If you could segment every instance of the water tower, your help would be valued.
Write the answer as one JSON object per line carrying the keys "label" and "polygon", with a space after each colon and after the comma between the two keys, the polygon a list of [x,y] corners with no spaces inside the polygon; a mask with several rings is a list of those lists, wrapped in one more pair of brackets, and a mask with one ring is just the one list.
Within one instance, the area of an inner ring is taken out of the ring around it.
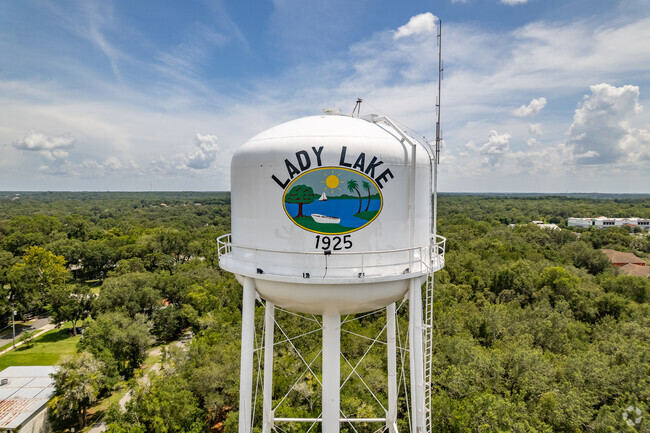
{"label": "water tower", "polygon": [[[435,213],[431,207],[432,183],[437,166],[436,153],[429,144],[415,138],[386,117],[353,115],[342,115],[336,110],[325,110],[323,114],[286,122],[257,135],[236,150],[231,163],[232,233],[219,238],[219,261],[222,268],[235,274],[243,287],[242,335],[239,433],[252,432],[253,371],[256,298],[266,303],[265,316],[263,403],[263,432],[270,432],[274,426],[289,422],[322,422],[322,432],[338,433],[341,423],[353,422],[382,423],[391,433],[397,430],[397,389],[395,319],[396,301],[409,299],[410,425],[413,433],[427,433],[427,364],[430,354],[427,333],[430,317],[429,303],[432,291],[432,274],[444,266],[444,238],[435,234]],[[322,328],[322,411],[319,417],[301,419],[276,417],[272,405],[274,325],[275,306],[294,312],[318,315]],[[358,314],[379,309],[386,310],[386,374],[388,402],[385,416],[369,419],[353,419],[340,412],[340,343],[341,315]],[[424,302],[421,287],[425,284]]]}

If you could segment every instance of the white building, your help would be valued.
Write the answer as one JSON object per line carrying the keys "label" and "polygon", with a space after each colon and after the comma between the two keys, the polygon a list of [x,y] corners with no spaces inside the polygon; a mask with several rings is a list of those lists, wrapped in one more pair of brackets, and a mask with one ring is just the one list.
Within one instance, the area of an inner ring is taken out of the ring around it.
{"label": "white building", "polygon": [[650,229],[650,219],[638,218],[634,217],[630,218],[610,218],[602,216],[595,218],[568,218],[568,227],[578,227],[587,228],[592,227],[599,228],[618,227],[622,227],[627,225],[632,226],[637,226],[646,229]]}
{"label": "white building", "polygon": [[45,433],[49,431],[47,403],[54,393],[54,382],[50,375],[56,370],[54,366],[11,366],[0,372],[0,433],[16,432],[27,433]]}

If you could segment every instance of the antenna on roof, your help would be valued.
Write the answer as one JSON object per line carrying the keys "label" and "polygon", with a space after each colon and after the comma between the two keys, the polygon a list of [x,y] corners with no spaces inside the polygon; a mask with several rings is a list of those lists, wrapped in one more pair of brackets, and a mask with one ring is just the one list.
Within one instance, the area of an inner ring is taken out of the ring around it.
{"label": "antenna on roof", "polygon": [[437,186],[438,168],[442,138],[442,132],[440,127],[441,109],[441,85],[443,70],[443,66],[441,52],[442,45],[441,32],[442,23],[440,19],[439,21],[437,35],[438,59],[438,93],[436,99],[436,110],[437,114],[436,129],[435,151],[434,156],[434,194],[433,225],[432,230],[434,237],[437,235]]}
{"label": "antenna on roof", "polygon": [[358,98],[352,112],[352,116],[355,116],[355,110],[358,117],[360,114],[360,109],[362,101],[362,99],[360,98]]}

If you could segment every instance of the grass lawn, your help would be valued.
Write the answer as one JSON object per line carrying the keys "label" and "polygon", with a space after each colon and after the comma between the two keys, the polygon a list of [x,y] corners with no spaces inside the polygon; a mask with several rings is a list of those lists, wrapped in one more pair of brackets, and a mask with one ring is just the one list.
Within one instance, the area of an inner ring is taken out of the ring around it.
{"label": "grass lawn", "polygon": [[76,352],[76,345],[82,336],[71,337],[68,333],[68,327],[49,331],[37,338],[29,348],[21,346],[1,356],[0,357],[0,370],[10,366],[49,365],[54,365],[64,356],[72,354]]}

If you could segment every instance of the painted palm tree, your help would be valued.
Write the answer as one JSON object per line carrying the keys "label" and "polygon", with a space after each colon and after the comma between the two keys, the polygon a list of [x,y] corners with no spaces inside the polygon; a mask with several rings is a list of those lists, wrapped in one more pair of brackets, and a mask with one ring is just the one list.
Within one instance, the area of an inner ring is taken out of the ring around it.
{"label": "painted palm tree", "polygon": [[354,179],[347,181],[346,185],[348,189],[350,192],[356,192],[358,196],[359,200],[359,208],[357,213],[361,213],[362,200],[358,187],[358,182]]}
{"label": "painted palm tree", "polygon": [[370,203],[371,197],[370,191],[371,187],[371,186],[368,181],[363,181],[362,184],[362,188],[367,191],[368,194],[367,199],[367,204],[365,210],[366,211],[368,211]]}

